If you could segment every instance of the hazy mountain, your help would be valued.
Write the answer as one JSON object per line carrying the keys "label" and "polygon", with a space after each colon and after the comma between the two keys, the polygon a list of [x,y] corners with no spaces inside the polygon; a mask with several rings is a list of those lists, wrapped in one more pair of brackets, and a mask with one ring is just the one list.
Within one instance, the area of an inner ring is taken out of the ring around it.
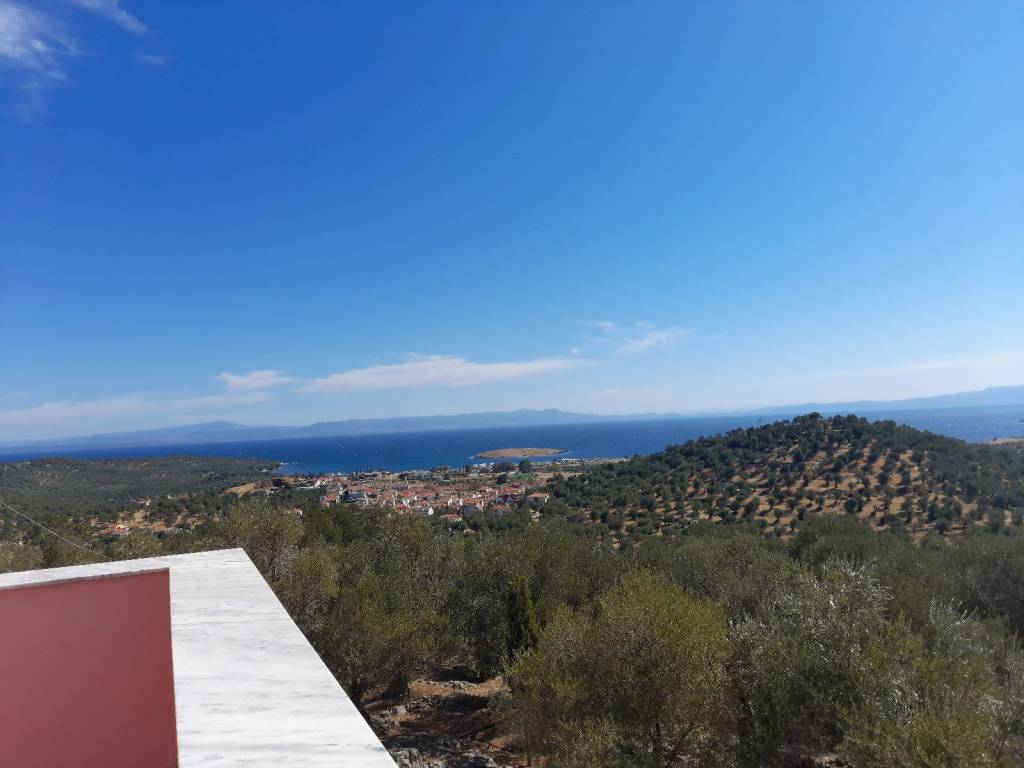
{"label": "hazy mountain", "polygon": [[823,413],[868,412],[895,410],[930,409],[968,407],[986,407],[1024,405],[1024,385],[993,387],[975,391],[898,400],[869,400],[840,403],[807,403],[798,405],[778,406],[756,409],[748,413],[783,414],[803,413],[818,411]]}
{"label": "hazy mountain", "polygon": [[119,447],[179,445],[315,437],[323,437],[501,427],[512,427],[642,420],[665,418],[665,414],[635,414],[611,416],[568,412],[557,409],[530,410],[523,409],[515,411],[474,413],[444,416],[398,417],[375,419],[354,419],[317,423],[305,426],[248,426],[222,421],[150,430],[101,434],[65,439],[0,443],[0,451],[11,452],[15,450],[81,449]]}
{"label": "hazy mountain", "polygon": [[[570,412],[557,409],[523,410],[471,413],[459,415],[353,419],[317,423],[305,426],[248,426],[225,421],[220,421],[150,430],[101,434],[67,439],[0,443],[0,452],[10,453],[23,450],[77,449],[158,446],[300,438],[505,427],[515,427],[681,418],[683,414],[648,413],[611,416]],[[868,413],[899,410],[1024,405],[1024,386],[1002,386],[978,391],[892,401],[862,401],[843,403],[814,403],[769,407],[743,413],[747,414],[788,415],[818,411],[824,413]]]}

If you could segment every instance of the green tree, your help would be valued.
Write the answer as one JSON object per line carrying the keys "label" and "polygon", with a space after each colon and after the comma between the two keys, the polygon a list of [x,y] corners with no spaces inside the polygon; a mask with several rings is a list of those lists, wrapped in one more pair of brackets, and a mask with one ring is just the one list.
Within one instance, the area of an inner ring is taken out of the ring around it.
{"label": "green tree", "polygon": [[[448,583],[443,579],[451,569],[444,564],[447,554],[446,539],[436,536],[428,522],[409,516],[388,517],[382,514],[368,516],[363,536],[340,548],[322,545],[320,551],[295,558],[280,581],[290,609],[299,613],[316,649],[359,707],[371,690],[379,689],[402,695],[414,674],[452,650],[447,619],[441,610]],[[317,596],[310,605],[310,591]]]}
{"label": "green tree", "polygon": [[694,597],[710,600],[724,607],[729,617],[736,620],[757,613],[769,593],[791,585],[799,570],[796,564],[787,556],[785,544],[766,538],[747,526],[727,527],[705,523],[692,526],[687,536],[671,542],[656,538],[647,541],[630,555],[640,565],[664,574]]}
{"label": "green tree", "polygon": [[43,564],[43,552],[36,546],[19,542],[3,541],[0,544],[0,573],[4,573],[37,569]]}
{"label": "green tree", "polygon": [[276,583],[275,592],[292,617],[307,634],[320,632],[326,619],[327,610],[339,594],[339,563],[342,551],[339,547],[315,541],[296,554]]}
{"label": "green tree", "polygon": [[513,657],[519,652],[530,649],[536,646],[539,631],[537,623],[535,608],[527,579],[519,575],[513,582],[509,591],[507,615],[509,644],[508,648],[509,656]]}
{"label": "green tree", "polygon": [[891,536],[887,538],[882,536],[867,525],[854,518],[829,515],[819,515],[806,520],[801,526],[791,545],[791,553],[796,558],[813,565],[820,564],[830,559],[840,558],[863,562],[876,557]]}
{"label": "green tree", "polygon": [[654,768],[689,765],[713,765],[725,752],[725,739],[730,730],[730,705],[725,667],[727,627],[723,612],[712,604],[695,599],[657,575],[641,571],[628,576],[599,600],[596,610],[577,613],[562,611],[543,629],[536,648],[520,655],[507,671],[512,693],[503,710],[509,726],[521,735],[531,752],[553,755],[552,765],[580,765],[579,749],[589,744],[587,758],[593,766],[647,766]]}
{"label": "green tree", "polygon": [[302,521],[290,513],[275,507],[264,501],[244,501],[233,507],[223,526],[224,535],[230,543],[244,548],[247,554],[266,579],[273,584],[284,572],[288,564],[298,551],[298,545],[304,534]]}
{"label": "green tree", "polygon": [[344,579],[320,626],[314,630],[314,644],[327,665],[337,677],[355,704],[361,707],[367,694],[374,688],[382,687],[394,694],[404,693],[411,678],[420,667],[438,658],[439,641],[447,624],[431,606],[418,603],[402,592],[401,580],[378,574],[363,572],[354,580]]}
{"label": "green tree", "polygon": [[[862,656],[860,695],[840,716],[844,738],[839,751],[858,768],[1000,768],[1020,765],[1023,754],[1019,748],[1020,702],[997,678],[995,663],[1000,643],[981,623],[946,606],[933,604],[926,639],[899,626],[873,639]],[[1001,659],[1013,666],[1011,677],[1017,680],[1023,671],[1017,651]]]}
{"label": "green tree", "polygon": [[828,561],[821,566],[819,574],[806,569],[789,588],[769,593],[757,614],[735,624],[732,631],[731,676],[740,705],[738,710],[743,737],[739,743],[740,755],[749,766],[771,764],[778,760],[783,745],[808,753],[830,749],[838,740],[839,711],[857,699],[861,656],[871,640],[881,635],[888,625],[886,614],[888,595],[870,566],[856,566],[847,561]]}
{"label": "green tree", "polygon": [[960,600],[966,608],[978,611],[983,615],[1003,618],[1014,632],[1024,635],[1024,539],[980,534],[973,536],[948,552],[945,559],[955,574]]}
{"label": "green tree", "polygon": [[112,557],[119,560],[144,558],[157,556],[164,553],[163,542],[154,535],[148,531],[134,530],[113,542],[109,549]]}

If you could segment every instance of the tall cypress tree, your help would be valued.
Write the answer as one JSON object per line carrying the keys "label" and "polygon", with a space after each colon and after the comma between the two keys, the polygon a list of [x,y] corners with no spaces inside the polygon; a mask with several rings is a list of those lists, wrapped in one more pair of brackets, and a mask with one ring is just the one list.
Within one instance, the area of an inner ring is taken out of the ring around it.
{"label": "tall cypress tree", "polygon": [[528,582],[524,576],[518,576],[511,584],[507,601],[508,641],[509,656],[513,656],[518,652],[532,648],[536,645],[539,632],[534,604]]}

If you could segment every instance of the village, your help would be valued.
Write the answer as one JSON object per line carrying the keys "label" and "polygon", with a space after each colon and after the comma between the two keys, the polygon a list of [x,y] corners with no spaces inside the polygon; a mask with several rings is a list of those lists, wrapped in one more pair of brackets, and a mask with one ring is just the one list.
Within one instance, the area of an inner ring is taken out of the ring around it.
{"label": "village", "polygon": [[[305,474],[280,474],[224,489],[224,493],[239,498],[255,495],[274,497],[292,505],[289,511],[302,517],[304,506],[317,503],[323,507],[349,504],[382,509],[439,520],[452,526],[480,514],[501,517],[525,506],[535,511],[548,502],[547,483],[556,473],[567,474],[581,471],[589,460],[561,459],[547,462],[496,462],[467,465],[461,468],[438,467],[428,470],[391,471],[382,469],[349,473]],[[220,509],[196,508],[202,497],[186,493],[136,500],[112,519],[89,518],[89,524],[97,538],[119,538],[135,530],[145,530],[162,536],[187,530],[202,522],[207,513],[219,514]]]}
{"label": "village", "polygon": [[438,518],[452,524],[480,512],[500,517],[525,504],[535,508],[547,503],[549,496],[543,489],[551,475],[552,465],[544,464],[542,469],[527,460],[517,465],[506,463],[473,465],[460,470],[441,469],[399,472],[377,471],[328,475],[308,478],[309,483],[292,486],[298,491],[305,488],[321,490],[320,505],[329,507],[337,504],[348,503],[391,509],[399,513]]}

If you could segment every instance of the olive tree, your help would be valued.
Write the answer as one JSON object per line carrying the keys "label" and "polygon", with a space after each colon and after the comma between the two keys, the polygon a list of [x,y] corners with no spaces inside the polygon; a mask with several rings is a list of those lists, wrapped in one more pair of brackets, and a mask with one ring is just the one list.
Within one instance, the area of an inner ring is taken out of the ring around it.
{"label": "olive tree", "polygon": [[223,533],[230,543],[244,548],[247,554],[266,579],[273,584],[282,576],[287,566],[296,553],[304,532],[302,521],[289,512],[272,506],[264,501],[245,501],[233,507],[223,526]]}
{"label": "olive tree", "polygon": [[31,570],[40,567],[43,561],[43,552],[34,545],[11,541],[2,541],[0,545],[0,573],[5,573],[17,571]]}
{"label": "olive tree", "polygon": [[730,670],[737,697],[741,733],[740,754],[749,765],[762,765],[777,760],[783,747],[794,747],[801,750],[830,749],[841,739],[838,722],[840,709],[856,700],[860,658],[871,640],[881,634],[887,625],[886,610],[889,595],[879,583],[870,565],[855,565],[849,561],[827,561],[817,573],[807,567],[789,589],[769,593],[757,613],[732,625]]}
{"label": "olive tree", "polygon": [[648,766],[658,768],[693,764],[712,765],[725,753],[724,740],[729,731],[730,711],[725,663],[728,629],[723,611],[713,604],[690,597],[682,589],[647,571],[632,573],[601,597],[594,610],[560,612],[542,631],[536,648],[520,655],[507,671],[511,692],[504,711],[509,726],[521,736],[530,752],[550,755],[552,766]]}
{"label": "olive tree", "polygon": [[839,751],[858,768],[1007,768],[1021,764],[1021,679],[1024,669],[1018,650],[1004,648],[985,625],[949,606],[933,603],[925,637],[898,627],[875,639],[863,656],[861,696],[841,714],[844,738]]}

